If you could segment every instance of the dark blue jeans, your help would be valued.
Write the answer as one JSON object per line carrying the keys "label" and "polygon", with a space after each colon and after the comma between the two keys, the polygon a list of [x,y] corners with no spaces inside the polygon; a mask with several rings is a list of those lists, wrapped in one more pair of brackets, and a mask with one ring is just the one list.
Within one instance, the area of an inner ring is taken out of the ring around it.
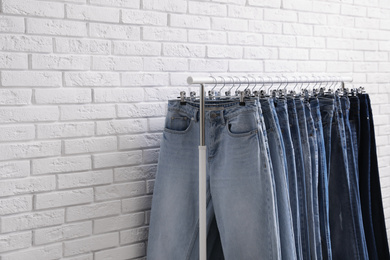
{"label": "dark blue jeans", "polygon": [[300,226],[298,196],[298,189],[296,167],[295,159],[294,150],[293,144],[291,136],[290,125],[287,109],[287,100],[283,98],[273,100],[275,104],[275,109],[278,117],[284,148],[286,156],[286,170],[289,193],[290,203],[291,210],[293,219],[294,231],[295,243],[297,255],[297,259],[302,259],[301,235]]}
{"label": "dark blue jeans", "polygon": [[361,259],[360,256],[354,226],[354,220],[352,215],[352,211],[349,182],[348,177],[348,163],[346,145],[346,137],[343,116],[339,97],[335,95],[335,109],[331,132],[330,170],[329,183],[329,205],[330,227],[332,250],[332,257],[336,259]]}
{"label": "dark blue jeans", "polygon": [[325,111],[324,111],[327,115],[324,116],[324,122],[322,119],[320,109],[320,101],[316,98],[312,98],[310,101],[311,111],[313,119],[315,125],[317,138],[318,150],[318,200],[319,206],[320,228],[321,236],[322,256],[324,260],[332,259],[330,236],[329,221],[329,205],[328,182],[328,176],[326,156],[325,141],[324,133],[323,128],[324,123],[328,129],[330,125],[329,120],[329,114],[328,110],[330,110],[333,115],[333,103],[331,106],[327,105],[322,106]]}
{"label": "dark blue jeans", "polygon": [[301,236],[302,258],[305,259],[310,259],[310,249],[309,232],[307,227],[308,223],[307,216],[307,210],[306,206],[307,202],[306,195],[306,186],[304,170],[304,155],[302,150],[299,124],[297,112],[296,107],[296,101],[302,109],[302,104],[300,100],[289,97],[287,99],[289,121],[290,123],[290,129],[293,145],[295,158],[295,162],[297,175],[298,199],[301,233],[300,231]]}
{"label": "dark blue jeans", "polygon": [[320,231],[319,205],[318,200],[318,149],[317,132],[311,112],[311,108],[310,105],[309,100],[305,100],[304,104],[305,110],[306,121],[308,134],[308,138],[310,150],[311,162],[311,174],[312,186],[313,220],[314,224],[313,233],[315,245],[316,254],[317,258],[315,259],[321,260],[322,258],[321,238]]}
{"label": "dark blue jeans", "polygon": [[348,176],[350,187],[350,191],[352,210],[352,214],[354,222],[354,226],[358,245],[359,252],[361,259],[368,259],[367,246],[364,231],[361,208],[360,197],[358,186],[357,169],[355,162],[355,153],[353,145],[352,133],[349,119],[350,103],[347,97],[343,96],[340,99],[344,122],[345,131],[346,135],[346,146],[348,165]]}

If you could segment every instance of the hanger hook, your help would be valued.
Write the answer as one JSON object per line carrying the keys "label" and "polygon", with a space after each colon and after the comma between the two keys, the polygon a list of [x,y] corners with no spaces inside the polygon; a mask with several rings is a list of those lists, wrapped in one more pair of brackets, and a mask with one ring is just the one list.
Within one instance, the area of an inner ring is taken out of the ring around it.
{"label": "hanger hook", "polygon": [[298,78],[295,76],[292,77],[296,80],[294,82],[296,83],[294,87],[293,88],[293,92],[295,90],[298,84]]}
{"label": "hanger hook", "polygon": [[225,78],[221,76],[219,76],[223,81],[223,86],[221,87],[219,91],[221,91],[225,86],[225,82],[226,84]]}
{"label": "hanger hook", "polygon": [[260,88],[259,87],[259,92],[264,86],[264,78],[260,76],[258,77],[262,80],[262,84]]}
{"label": "hanger hook", "polygon": [[246,76],[242,76],[245,78],[246,78],[248,86],[247,84],[247,86],[244,90],[244,91],[248,89],[250,85],[249,80],[250,79]]}
{"label": "hanger hook", "polygon": [[279,89],[281,86],[283,82],[282,78],[278,76],[275,76],[280,79],[280,82],[278,83],[280,83],[276,90],[280,90]]}
{"label": "hanger hook", "polygon": [[210,75],[210,77],[212,77],[215,83],[216,84],[212,87],[211,91],[215,90],[214,89],[217,85],[217,80],[214,76]]}
{"label": "hanger hook", "polygon": [[231,76],[227,76],[232,79],[232,85],[230,89],[228,91],[230,92],[233,87],[235,86],[235,82],[233,77]]}
{"label": "hanger hook", "polygon": [[236,91],[240,88],[241,84],[240,79],[238,76],[232,76],[235,77],[238,79],[238,84],[240,85],[236,88],[235,92],[238,92]]}
{"label": "hanger hook", "polygon": [[250,75],[248,76],[254,79],[254,84],[255,84],[253,88],[252,89],[252,93],[257,85],[256,80],[256,78]]}

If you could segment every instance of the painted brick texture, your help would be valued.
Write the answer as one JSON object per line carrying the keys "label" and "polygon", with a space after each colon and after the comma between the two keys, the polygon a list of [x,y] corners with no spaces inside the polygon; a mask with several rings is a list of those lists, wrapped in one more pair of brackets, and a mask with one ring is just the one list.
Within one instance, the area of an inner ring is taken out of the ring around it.
{"label": "painted brick texture", "polygon": [[0,260],[52,260],[57,259],[78,260],[129,259],[146,260],[148,227],[153,189],[167,100],[178,96],[180,90],[191,90],[186,84],[186,76],[215,74],[228,75],[314,75],[353,76],[355,86],[365,86],[372,99],[384,205],[387,223],[390,229],[390,4],[384,0],[331,0],[327,1],[313,0],[88,0],[0,0]]}

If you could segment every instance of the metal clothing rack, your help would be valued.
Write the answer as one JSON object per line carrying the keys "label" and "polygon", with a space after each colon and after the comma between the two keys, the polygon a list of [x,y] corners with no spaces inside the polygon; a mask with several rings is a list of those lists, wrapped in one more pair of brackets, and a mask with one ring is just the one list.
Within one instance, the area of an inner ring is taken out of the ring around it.
{"label": "metal clothing rack", "polygon": [[234,76],[234,78],[230,76],[226,78],[221,76],[195,77],[187,77],[187,84],[200,84],[200,134],[199,157],[199,260],[207,260],[206,246],[207,242],[206,215],[206,158],[207,148],[205,144],[205,91],[204,93],[205,84],[248,84],[258,84],[279,83],[283,83],[287,84],[292,83],[302,83],[341,82],[344,88],[344,82],[351,82],[353,81],[352,77],[338,77],[320,76],[298,77],[300,78],[294,77],[276,76],[272,77],[268,76],[264,77],[258,77],[250,76],[238,77]]}

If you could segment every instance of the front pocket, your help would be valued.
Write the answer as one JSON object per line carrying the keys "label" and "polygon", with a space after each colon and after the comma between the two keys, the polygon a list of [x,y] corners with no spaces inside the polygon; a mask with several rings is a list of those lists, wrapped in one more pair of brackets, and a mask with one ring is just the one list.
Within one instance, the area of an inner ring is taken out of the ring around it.
{"label": "front pocket", "polygon": [[254,134],[258,132],[259,123],[256,117],[256,113],[254,112],[248,112],[246,113],[242,113],[228,120],[226,125],[228,134],[231,136],[235,137],[239,137],[246,136]]}
{"label": "front pocket", "polygon": [[182,112],[178,111],[168,111],[167,117],[166,118],[164,131],[172,133],[185,133],[189,130],[193,123],[193,120],[186,114]]}

